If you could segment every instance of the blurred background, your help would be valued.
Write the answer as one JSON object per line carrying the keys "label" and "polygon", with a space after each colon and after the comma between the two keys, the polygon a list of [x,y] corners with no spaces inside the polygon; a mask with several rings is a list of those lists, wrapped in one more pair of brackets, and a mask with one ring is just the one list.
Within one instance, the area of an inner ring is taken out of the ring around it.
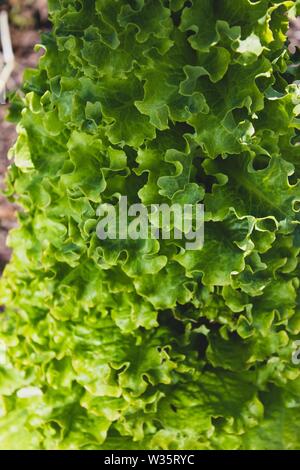
{"label": "blurred background", "polygon": [[298,17],[291,21],[290,22],[290,28],[288,32],[289,46],[289,51],[293,54],[295,54],[300,47],[300,17]]}
{"label": "blurred background", "polygon": [[[0,0],[0,9],[4,9],[8,10],[9,14],[11,34],[16,62],[15,70],[8,83],[8,91],[13,91],[19,88],[22,81],[23,72],[25,68],[36,66],[38,59],[38,54],[34,52],[34,45],[39,42],[41,32],[49,29],[47,6],[47,0]],[[16,137],[15,127],[4,119],[7,112],[7,105],[0,105],[0,191],[4,186],[4,179],[6,170],[8,165],[7,154],[8,150],[14,142]],[[15,214],[16,208],[11,204],[6,201],[4,197],[0,195],[0,274],[10,257],[10,253],[5,243],[8,230],[15,225]]]}

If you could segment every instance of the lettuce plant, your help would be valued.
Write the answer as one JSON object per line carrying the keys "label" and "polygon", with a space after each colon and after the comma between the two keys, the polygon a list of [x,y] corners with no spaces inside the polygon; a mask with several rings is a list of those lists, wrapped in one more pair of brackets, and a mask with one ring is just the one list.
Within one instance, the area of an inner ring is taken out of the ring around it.
{"label": "lettuce plant", "polygon": [[[43,38],[44,53],[37,70],[25,73],[24,96],[14,97],[10,118],[18,123],[19,137],[12,151],[13,161],[8,178],[8,195],[21,206],[19,227],[9,235],[14,254],[1,283],[1,301],[6,307],[0,318],[0,449],[300,449],[300,370],[293,349],[300,332],[298,253],[300,249],[299,126],[300,92],[288,71],[289,57],[286,42],[288,17],[297,14],[298,2],[275,0],[48,0],[54,30]],[[205,242],[202,250],[188,251],[179,240],[99,240],[96,233],[98,204],[116,202],[121,195],[126,195],[130,203],[205,203]]]}

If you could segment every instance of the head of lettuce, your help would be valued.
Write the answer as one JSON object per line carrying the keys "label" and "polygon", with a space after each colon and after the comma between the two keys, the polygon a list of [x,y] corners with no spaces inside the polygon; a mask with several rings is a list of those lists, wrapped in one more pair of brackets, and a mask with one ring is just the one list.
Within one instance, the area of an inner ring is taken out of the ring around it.
{"label": "head of lettuce", "polygon": [[[293,359],[300,330],[298,254],[300,250],[299,118],[300,91],[288,69],[290,59],[285,40],[289,16],[297,16],[298,2],[258,0],[134,0],[48,0],[53,31],[42,39],[45,51],[37,70],[25,73],[24,95],[13,98],[10,117],[18,123],[19,138],[13,149],[6,193],[21,206],[19,227],[9,235],[14,257],[5,271],[0,290],[4,312],[0,317],[0,449],[300,449],[300,368]],[[205,240],[202,248],[188,251],[180,239],[99,239],[96,233],[98,204],[115,204],[125,195],[130,204],[205,204]]]}

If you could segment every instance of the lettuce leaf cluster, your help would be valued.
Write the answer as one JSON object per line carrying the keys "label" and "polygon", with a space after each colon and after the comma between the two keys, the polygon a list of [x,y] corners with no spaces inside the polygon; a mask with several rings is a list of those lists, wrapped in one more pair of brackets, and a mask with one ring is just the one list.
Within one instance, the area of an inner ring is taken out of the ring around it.
{"label": "lettuce leaf cluster", "polygon": [[[300,215],[299,89],[286,69],[290,60],[286,45],[288,16],[297,14],[298,2],[275,0],[49,0],[53,31],[43,37],[44,54],[37,70],[26,72],[25,97],[14,97],[10,118],[18,123],[19,138],[12,151],[14,159],[8,178],[7,194],[22,207],[19,227],[9,235],[14,254],[1,283],[1,301],[6,307],[0,318],[0,449],[300,449],[300,368],[292,362],[293,348],[300,332],[299,287]],[[129,203],[205,203],[205,247],[196,251],[186,251],[180,240],[98,240],[96,233],[98,204],[117,201],[120,195],[127,195]]]}

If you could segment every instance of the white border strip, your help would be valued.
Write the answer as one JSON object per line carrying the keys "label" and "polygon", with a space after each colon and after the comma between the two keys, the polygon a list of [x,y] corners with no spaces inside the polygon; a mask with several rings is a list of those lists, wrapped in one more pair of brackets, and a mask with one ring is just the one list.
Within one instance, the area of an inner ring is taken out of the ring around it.
{"label": "white border strip", "polygon": [[14,69],[15,65],[15,59],[13,51],[10,33],[8,15],[6,11],[0,11],[0,36],[4,62],[4,66],[0,73],[0,104],[4,104],[6,96],[6,85]]}

